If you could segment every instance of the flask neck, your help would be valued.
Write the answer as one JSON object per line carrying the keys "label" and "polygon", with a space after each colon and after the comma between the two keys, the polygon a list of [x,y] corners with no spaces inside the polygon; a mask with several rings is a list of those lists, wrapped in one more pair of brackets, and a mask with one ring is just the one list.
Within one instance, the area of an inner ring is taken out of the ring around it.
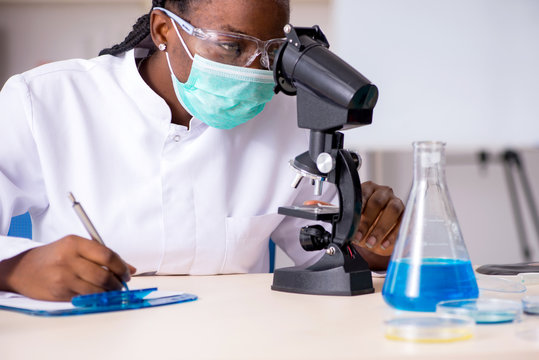
{"label": "flask neck", "polygon": [[414,181],[443,182],[445,178],[445,143],[439,142],[416,142],[414,145]]}

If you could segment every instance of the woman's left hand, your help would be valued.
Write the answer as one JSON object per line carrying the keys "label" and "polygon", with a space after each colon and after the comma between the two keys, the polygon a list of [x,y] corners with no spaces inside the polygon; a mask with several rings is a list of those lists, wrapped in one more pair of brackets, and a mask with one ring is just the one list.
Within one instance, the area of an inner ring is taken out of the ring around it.
{"label": "woman's left hand", "polygon": [[[370,181],[362,183],[362,214],[357,232],[352,242],[366,259],[369,264],[383,262],[387,263],[392,252],[395,244],[400,224],[401,217],[404,210],[404,205],[402,201],[394,195],[393,191],[390,187],[378,185]],[[384,267],[382,263],[375,267]]]}

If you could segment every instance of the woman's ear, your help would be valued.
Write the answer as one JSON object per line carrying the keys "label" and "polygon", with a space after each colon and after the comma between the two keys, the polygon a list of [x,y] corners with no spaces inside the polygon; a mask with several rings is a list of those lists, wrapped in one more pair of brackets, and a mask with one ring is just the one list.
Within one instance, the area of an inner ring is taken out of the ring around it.
{"label": "woman's ear", "polygon": [[165,45],[169,43],[168,38],[171,28],[169,17],[159,10],[153,10],[150,15],[150,34],[153,41],[158,49],[160,44],[165,44]]}

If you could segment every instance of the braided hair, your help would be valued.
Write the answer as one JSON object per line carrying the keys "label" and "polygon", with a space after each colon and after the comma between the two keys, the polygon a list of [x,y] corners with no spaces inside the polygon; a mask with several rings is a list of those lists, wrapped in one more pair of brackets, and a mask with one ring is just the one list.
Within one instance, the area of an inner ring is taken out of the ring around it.
{"label": "braided hair", "polygon": [[[138,18],[131,32],[127,36],[124,41],[109,48],[104,49],[100,51],[99,56],[108,54],[113,55],[117,55],[130,50],[136,46],[150,34],[150,17],[151,9],[150,12]],[[186,11],[193,0],[152,0],[152,9],[155,7],[165,7],[166,5],[170,5],[174,7],[174,9],[181,13]]]}

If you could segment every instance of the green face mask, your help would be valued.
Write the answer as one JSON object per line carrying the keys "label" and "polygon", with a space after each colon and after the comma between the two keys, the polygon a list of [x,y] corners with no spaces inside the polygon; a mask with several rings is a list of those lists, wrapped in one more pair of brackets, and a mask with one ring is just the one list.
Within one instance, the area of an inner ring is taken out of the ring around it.
{"label": "green face mask", "polygon": [[270,101],[273,96],[274,81],[272,71],[255,69],[224,64],[205,59],[197,54],[192,57],[177,29],[176,24],[172,21],[178,35],[186,51],[193,61],[190,73],[187,82],[183,83],[175,76],[167,53],[165,53],[170,70],[173,84],[177,98],[185,109],[193,116],[210,126],[221,129],[231,129],[250,120],[262,111],[266,103]]}

